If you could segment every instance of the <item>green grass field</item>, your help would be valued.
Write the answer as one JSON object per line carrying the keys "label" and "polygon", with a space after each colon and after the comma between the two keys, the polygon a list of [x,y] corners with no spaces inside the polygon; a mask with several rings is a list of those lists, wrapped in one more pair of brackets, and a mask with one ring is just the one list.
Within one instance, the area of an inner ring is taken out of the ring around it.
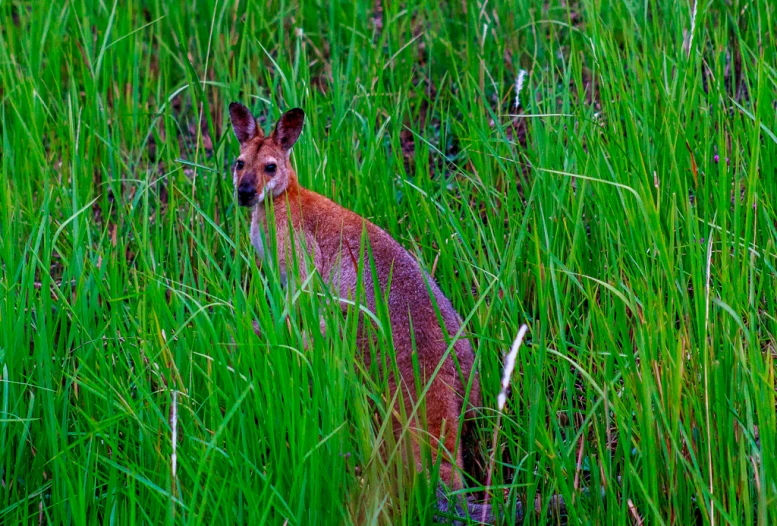
{"label": "green grass field", "polygon": [[[560,495],[567,502],[570,524],[777,524],[777,429],[774,364],[777,348],[777,6],[773,0],[660,0],[343,2],[87,1],[55,2],[0,0],[0,265],[0,524],[429,524],[436,510],[435,481],[417,476],[390,432],[393,401],[385,384],[355,358],[352,315],[344,316],[308,288],[288,295],[269,272],[258,271],[248,236],[249,213],[234,202],[230,165],[238,151],[225,106],[235,99],[251,107],[267,129],[288,107],[304,107],[307,124],[292,157],[302,184],[373,220],[416,256],[460,311],[477,353],[484,403],[471,441],[467,494],[483,501],[487,465],[495,459],[489,499],[510,515],[517,504]],[[529,325],[493,450],[503,356],[524,322]],[[546,510],[528,515],[525,524],[556,524],[560,518]],[[338,330],[318,336],[319,317]],[[254,335],[252,320],[259,320],[264,336]]]}

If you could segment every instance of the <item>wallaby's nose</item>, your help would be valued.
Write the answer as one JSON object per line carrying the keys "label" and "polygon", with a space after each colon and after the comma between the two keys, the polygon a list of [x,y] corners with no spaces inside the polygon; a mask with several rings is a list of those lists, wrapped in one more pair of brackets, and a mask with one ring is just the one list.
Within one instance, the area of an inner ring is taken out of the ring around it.
{"label": "wallaby's nose", "polygon": [[238,187],[238,191],[237,191],[239,203],[244,206],[249,204],[252,201],[256,194],[256,191],[253,185],[248,182],[242,182]]}

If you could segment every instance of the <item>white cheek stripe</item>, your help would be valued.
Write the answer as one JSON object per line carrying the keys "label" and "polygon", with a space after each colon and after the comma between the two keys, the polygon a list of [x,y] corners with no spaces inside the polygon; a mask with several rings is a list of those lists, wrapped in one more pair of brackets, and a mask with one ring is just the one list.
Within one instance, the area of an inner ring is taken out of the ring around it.
{"label": "white cheek stripe", "polygon": [[268,192],[272,194],[273,191],[276,185],[276,180],[272,180],[266,183],[259,195],[256,203],[262,203]]}

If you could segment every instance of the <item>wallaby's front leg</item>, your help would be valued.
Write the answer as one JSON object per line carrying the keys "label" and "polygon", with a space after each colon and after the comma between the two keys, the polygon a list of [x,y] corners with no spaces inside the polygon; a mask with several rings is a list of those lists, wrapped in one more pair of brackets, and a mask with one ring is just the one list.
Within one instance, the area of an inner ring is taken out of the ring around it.
{"label": "wallaby's front leg", "polygon": [[[309,278],[315,273],[319,272],[321,263],[320,258],[320,250],[313,236],[307,233],[296,232],[291,236],[279,232],[277,246],[279,276],[282,286],[287,292],[287,298],[294,298],[299,287],[308,287]],[[309,339],[304,328],[302,331],[303,349],[307,350]],[[321,334],[325,336],[326,326],[324,318],[320,318],[319,327]],[[287,317],[286,321],[291,332],[290,318]]]}

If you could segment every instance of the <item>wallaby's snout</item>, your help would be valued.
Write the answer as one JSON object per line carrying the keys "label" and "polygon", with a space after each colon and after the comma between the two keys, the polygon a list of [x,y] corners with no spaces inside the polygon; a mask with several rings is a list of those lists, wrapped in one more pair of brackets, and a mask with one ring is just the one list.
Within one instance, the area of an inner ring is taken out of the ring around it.
{"label": "wallaby's snout", "polygon": [[237,190],[238,203],[242,206],[250,207],[255,205],[257,201],[256,177],[252,174],[242,176]]}

